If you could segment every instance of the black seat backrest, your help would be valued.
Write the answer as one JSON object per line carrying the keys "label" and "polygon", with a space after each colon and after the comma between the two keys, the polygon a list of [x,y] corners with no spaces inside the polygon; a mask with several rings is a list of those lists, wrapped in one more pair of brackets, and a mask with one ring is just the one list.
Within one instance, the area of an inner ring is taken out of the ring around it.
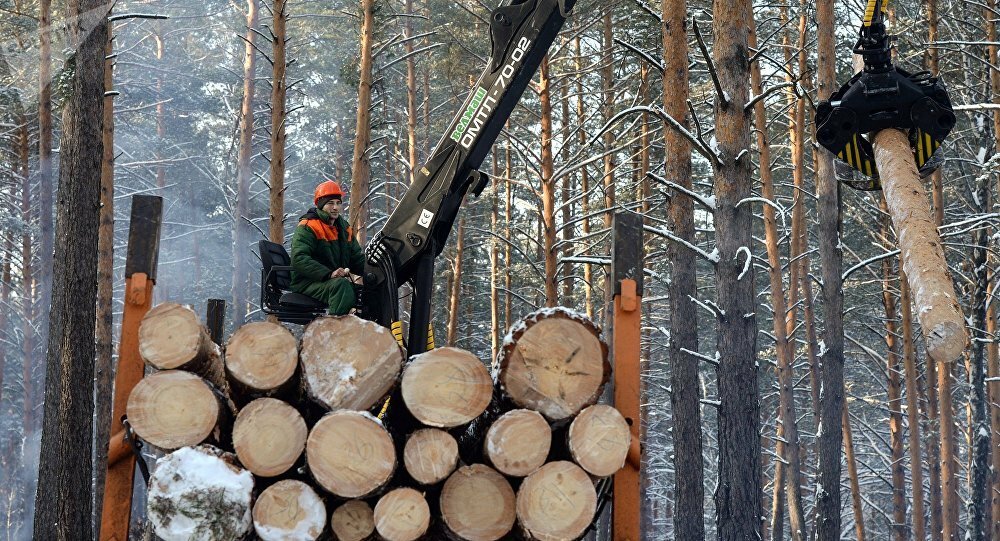
{"label": "black seat backrest", "polygon": [[273,269],[273,267],[290,267],[291,263],[291,259],[283,245],[265,240],[260,240],[258,244],[259,251],[263,266],[263,274],[268,280],[269,284],[282,291],[286,291],[290,289],[291,279],[291,274],[290,270],[284,269]]}

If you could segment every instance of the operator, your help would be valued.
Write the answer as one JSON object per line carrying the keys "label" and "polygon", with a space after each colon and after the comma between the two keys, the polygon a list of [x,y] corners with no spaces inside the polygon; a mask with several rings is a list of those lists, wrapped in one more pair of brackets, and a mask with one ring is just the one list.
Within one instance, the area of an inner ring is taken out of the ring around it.
{"label": "operator", "polygon": [[291,290],[327,303],[329,315],[345,315],[355,306],[356,300],[354,284],[360,283],[364,265],[363,251],[346,219],[340,215],[343,203],[343,191],[337,182],[329,180],[317,185],[314,194],[314,208],[310,208],[301,218],[294,232],[291,245],[292,274]]}

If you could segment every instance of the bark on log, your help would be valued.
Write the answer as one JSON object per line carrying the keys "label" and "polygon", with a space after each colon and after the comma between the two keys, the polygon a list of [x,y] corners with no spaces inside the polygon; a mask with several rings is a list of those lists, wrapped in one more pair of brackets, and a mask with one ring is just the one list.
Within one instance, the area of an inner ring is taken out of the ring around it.
{"label": "bark on log", "polygon": [[401,385],[402,397],[410,413],[423,424],[434,427],[454,427],[468,423],[483,413],[490,402],[493,389],[492,380],[484,364],[472,353],[456,348],[445,347],[432,350],[411,359],[404,371]]}
{"label": "bark on log", "polygon": [[403,454],[405,468],[411,477],[420,484],[429,485],[437,483],[448,477],[456,468],[458,461],[458,445],[454,437],[447,432],[437,429],[422,429],[413,433],[407,440]]}
{"label": "bark on log", "polygon": [[920,181],[907,137],[901,131],[889,129],[877,133],[873,140],[876,164],[879,170],[884,193],[899,241],[903,269],[906,273],[916,306],[917,317],[923,333],[928,354],[938,362],[952,362],[960,356],[968,341],[963,314],[959,306],[939,235],[927,203],[927,198]]}
{"label": "bark on log", "polygon": [[345,498],[360,498],[372,494],[388,482],[396,467],[395,449],[390,435],[375,418],[363,412],[340,410],[326,415],[313,427],[306,444],[307,465],[310,472],[320,486],[335,495]]}
{"label": "bark on log", "polygon": [[631,435],[629,427],[625,419],[617,409],[609,405],[599,404],[584,409],[573,421],[568,432],[568,448],[575,462],[591,475],[597,477],[605,477],[613,475],[624,466],[631,443]]}
{"label": "bark on log", "polygon": [[326,508],[321,499],[309,485],[297,480],[282,480],[264,490],[255,502],[252,513],[254,529],[261,541],[315,541],[323,533],[326,523]]}
{"label": "bark on log", "polygon": [[338,507],[331,515],[330,523],[335,541],[365,541],[372,538],[375,531],[374,516],[372,508],[362,500],[351,500]]}
{"label": "bark on log", "polygon": [[505,537],[512,529],[515,522],[516,512],[515,508],[516,500],[515,494],[508,481],[494,469],[481,464],[476,464],[458,469],[445,483],[440,497],[441,515],[450,536],[463,541],[495,541]]}
{"label": "bark on log", "polygon": [[399,488],[389,492],[380,498],[374,509],[374,517],[375,527],[379,535],[387,541],[414,541],[424,535],[429,527],[430,521],[430,512],[426,501],[421,493],[411,488]]}
{"label": "bark on log", "polygon": [[388,330],[372,322],[353,316],[319,318],[308,325],[302,337],[301,363],[303,368],[303,384],[306,392],[310,398],[327,409],[369,410],[389,394],[395,384],[403,363],[403,352]]}
{"label": "bark on log", "polygon": [[251,499],[253,488],[253,477],[251,473],[235,465],[236,456],[208,446],[182,448],[160,459],[150,478],[147,506],[147,516],[157,536],[166,541],[196,539],[210,541],[230,541],[245,537],[251,529]]}
{"label": "bark on log", "polygon": [[224,392],[228,389],[224,366],[218,346],[213,342],[207,330],[200,322],[197,315],[189,307],[174,303],[164,302],[151,309],[141,321],[139,333],[139,342],[140,354],[146,363],[159,370],[181,369],[199,375]]}
{"label": "bark on log", "polygon": [[182,447],[197,445],[211,438],[217,441],[223,436],[224,427],[220,426],[226,415],[218,397],[206,381],[191,373],[179,370],[169,370],[152,374],[140,380],[130,393],[126,407],[126,415],[134,431],[141,439],[162,450],[171,451]]}
{"label": "bark on log", "polygon": [[582,316],[561,308],[541,310],[530,315],[512,327],[505,339],[498,368],[498,377],[503,389],[518,406],[538,411],[551,421],[565,420],[597,401],[611,373],[607,345],[599,338],[600,330],[591,322]]}
{"label": "bark on log", "polygon": [[524,409],[517,409],[504,414],[488,429],[484,444],[484,457],[492,466],[505,475],[516,477],[525,477],[543,465],[550,451],[552,440],[552,431],[542,415],[536,411]]}
{"label": "bark on log", "polygon": [[232,396],[237,403],[243,405],[255,399],[265,397],[286,398],[295,388],[294,375],[298,366],[298,345],[294,336],[282,325],[269,322],[253,322],[239,328],[228,341],[225,353],[225,367],[231,383]]}
{"label": "bark on log", "polygon": [[236,419],[233,429],[233,442],[235,451],[242,465],[256,475],[263,477],[273,477],[288,471],[302,455],[308,433],[306,423],[296,409],[283,401],[271,398],[261,398],[252,402],[242,409]]}
{"label": "bark on log", "polygon": [[597,501],[596,491],[592,480],[582,468],[568,461],[560,461],[547,464],[526,478],[517,493],[517,521],[527,539],[542,541],[571,541],[581,536],[594,519]]}

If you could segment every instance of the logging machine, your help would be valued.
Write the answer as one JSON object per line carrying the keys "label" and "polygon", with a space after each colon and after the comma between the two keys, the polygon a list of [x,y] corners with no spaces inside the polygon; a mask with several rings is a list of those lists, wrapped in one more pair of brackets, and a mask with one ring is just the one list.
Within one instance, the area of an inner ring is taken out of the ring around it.
{"label": "logging machine", "polygon": [[478,197],[489,183],[489,177],[478,170],[577,0],[506,0],[490,14],[491,54],[486,67],[457,115],[425,164],[415,171],[412,183],[380,232],[373,237],[365,249],[366,263],[360,302],[361,316],[391,329],[399,341],[402,337],[398,288],[407,281],[413,285],[407,345],[408,355],[420,354],[433,346],[433,336],[429,329],[434,261],[445,246],[460,207],[468,192]]}
{"label": "logging machine", "polygon": [[891,53],[895,36],[886,33],[887,0],[868,0],[859,35],[853,51],[864,59],[864,67],[827,100],[820,103],[816,112],[817,138],[819,143],[867,178],[844,180],[845,184],[858,190],[879,190],[880,186],[871,143],[865,136],[884,129],[895,128],[907,132],[916,163],[923,177],[929,174],[940,165],[941,158],[936,153],[956,122],[949,96],[943,82],[928,71],[909,73],[893,64]]}

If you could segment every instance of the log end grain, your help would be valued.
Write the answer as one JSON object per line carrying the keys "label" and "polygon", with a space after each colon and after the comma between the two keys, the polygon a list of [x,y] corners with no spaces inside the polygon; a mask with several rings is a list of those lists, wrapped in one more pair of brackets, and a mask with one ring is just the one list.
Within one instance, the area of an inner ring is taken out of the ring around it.
{"label": "log end grain", "polygon": [[290,331],[280,324],[269,322],[252,322],[241,327],[234,333],[227,344],[225,363],[230,376],[241,384],[251,389],[266,391],[279,387],[292,377],[298,364],[298,346],[295,338]]}
{"label": "log end grain", "polygon": [[504,342],[498,366],[500,383],[507,394],[518,406],[538,411],[551,421],[568,419],[585,407],[596,402],[610,376],[611,369],[608,360],[608,346],[599,338],[600,330],[589,320],[567,309],[555,308],[537,311],[512,327]]}
{"label": "log end grain", "polygon": [[261,493],[254,505],[252,514],[254,529],[262,541],[315,541],[323,532],[326,521],[326,509],[322,501],[313,489],[303,482],[295,480],[282,480],[269,487]]}
{"label": "log end grain", "polygon": [[252,402],[242,409],[236,419],[233,429],[233,441],[235,450],[241,464],[256,475],[264,477],[271,477],[279,475],[290,469],[303,452],[308,432],[306,424],[299,412],[292,406],[280,400],[268,398],[262,398]]}
{"label": "log end grain", "polygon": [[139,345],[141,357],[149,364],[157,369],[166,370],[180,367],[196,358],[202,353],[204,332],[198,317],[189,307],[174,303],[165,302],[153,307],[144,317],[139,328]]}
{"label": "log end grain", "polygon": [[302,336],[301,362],[303,369],[303,384],[308,395],[316,402],[328,409],[368,410],[388,394],[394,386],[402,367],[403,353],[390,331],[375,323],[352,316],[318,318],[308,325]]}
{"label": "log end grain", "polygon": [[251,499],[253,488],[253,477],[251,473],[234,465],[236,457],[207,446],[201,446],[196,448],[184,447],[160,459],[150,478],[147,505],[147,516],[157,536],[166,541],[196,539],[214,541],[241,539],[251,528]]}
{"label": "log end grain", "polygon": [[527,476],[544,464],[551,448],[552,438],[551,428],[540,413],[525,409],[517,409],[506,413],[490,426],[484,442],[484,453],[486,458],[497,470],[506,475],[517,477]]}
{"label": "log end grain", "polygon": [[308,469],[321,487],[335,495],[345,498],[359,498],[369,495],[389,481],[395,469],[395,449],[390,435],[374,417],[363,412],[340,410],[326,415],[314,426],[307,439],[306,450]]}
{"label": "log end grain", "polygon": [[630,428],[625,419],[617,409],[609,405],[599,404],[584,409],[571,424],[568,435],[568,447],[574,461],[590,474],[596,477],[605,477],[613,475],[623,467],[630,447],[631,439]]}
{"label": "log end grain", "polygon": [[126,407],[126,414],[136,434],[142,439],[163,450],[171,450],[198,444],[206,440],[217,426],[220,413],[219,401],[209,385],[203,379],[193,374],[176,369],[152,374],[140,380],[130,393]]}
{"label": "log end grain", "polygon": [[516,516],[515,505],[515,494],[509,483],[501,474],[485,465],[478,464],[458,469],[444,484],[440,498],[442,518],[449,530],[459,538],[470,541],[494,541],[504,538],[513,528]]}
{"label": "log end grain", "polygon": [[405,468],[412,478],[420,484],[429,485],[437,483],[448,477],[454,470],[457,465],[459,456],[457,440],[447,432],[439,429],[422,429],[416,431],[407,439],[403,454]]}
{"label": "log end grain", "polygon": [[484,412],[492,397],[493,383],[488,371],[480,359],[470,352],[456,348],[445,347],[432,350],[426,353],[413,357],[403,373],[401,388],[404,403],[415,418],[426,425],[434,427],[452,427],[468,423]]}
{"label": "log end grain", "polygon": [[359,500],[351,500],[338,507],[331,515],[330,524],[336,541],[364,541],[370,538],[375,531],[374,514],[372,509],[366,502]]}
{"label": "log end grain", "polygon": [[374,517],[375,527],[379,535],[388,541],[414,541],[424,535],[429,527],[430,521],[430,510],[423,494],[411,488],[398,488],[387,493],[380,498],[374,509]]}
{"label": "log end grain", "polygon": [[543,541],[570,541],[580,537],[593,520],[596,511],[597,497],[593,482],[584,470],[575,464],[565,461],[548,463],[525,479],[518,492],[516,506],[518,523],[528,538]]}

